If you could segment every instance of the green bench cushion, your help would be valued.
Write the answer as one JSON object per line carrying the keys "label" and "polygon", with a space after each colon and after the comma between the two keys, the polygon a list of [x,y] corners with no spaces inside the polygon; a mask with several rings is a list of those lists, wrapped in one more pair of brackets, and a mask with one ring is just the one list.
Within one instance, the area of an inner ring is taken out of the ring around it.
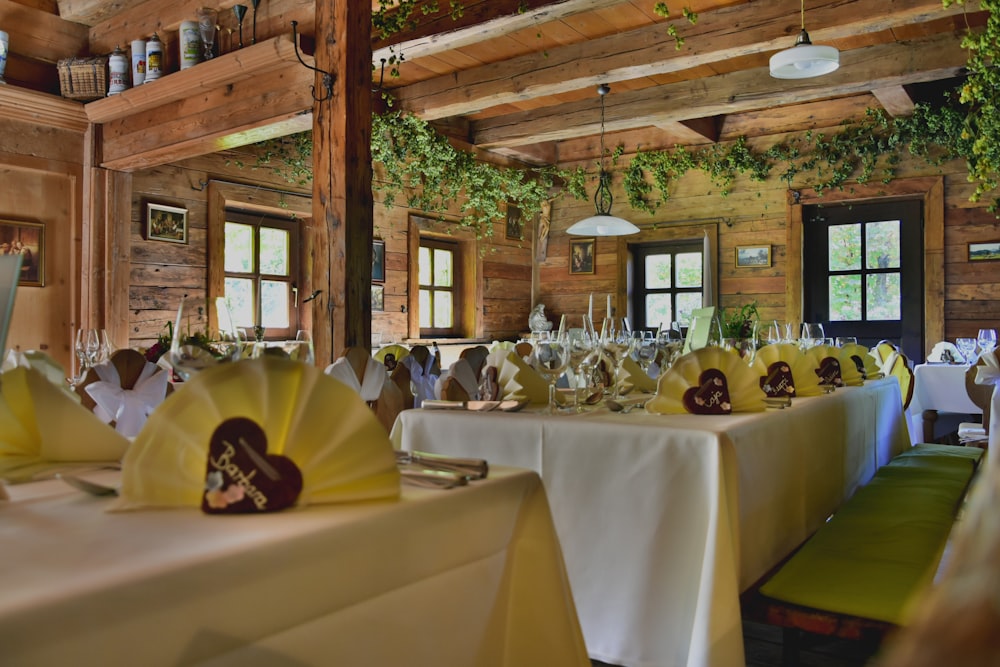
{"label": "green bench cushion", "polygon": [[905,621],[909,603],[932,581],[953,524],[955,514],[974,472],[974,461],[969,457],[943,452],[924,451],[897,458],[882,468],[871,482],[856,493],[771,579],[761,586],[760,592],[769,598],[814,609],[901,625]]}

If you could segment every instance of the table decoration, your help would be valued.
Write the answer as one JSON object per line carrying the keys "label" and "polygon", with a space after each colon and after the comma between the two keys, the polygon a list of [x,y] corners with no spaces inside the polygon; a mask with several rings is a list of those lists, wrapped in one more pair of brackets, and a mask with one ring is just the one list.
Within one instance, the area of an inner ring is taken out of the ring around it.
{"label": "table decoration", "polygon": [[150,417],[123,459],[121,496],[112,507],[117,510],[150,507],[201,507],[205,494],[219,489],[216,481],[207,476],[211,440],[219,425],[232,418],[247,418],[259,426],[267,441],[266,456],[279,455],[290,459],[302,473],[302,490],[297,505],[395,498],[399,495],[399,474],[385,430],[356,392],[312,366],[278,358],[266,358],[216,366],[201,372],[172,394]]}
{"label": "table decoration", "polygon": [[878,361],[868,348],[857,343],[842,345],[840,355],[842,370],[846,364],[847,360],[851,360],[863,379],[875,379],[880,376],[881,370]]}
{"label": "table decoration", "polygon": [[655,396],[645,404],[646,412],[657,414],[729,414],[733,412],[752,412],[766,410],[765,395],[759,385],[759,373],[747,365],[736,353],[717,347],[707,347],[693,351],[680,357],[659,379]]}
{"label": "table decoration", "polygon": [[961,364],[965,362],[965,358],[955,345],[948,341],[940,341],[934,345],[927,357],[928,363],[938,363]]}
{"label": "table decoration", "polygon": [[[502,365],[498,367],[498,373],[497,382],[501,389],[500,394],[503,399],[522,401],[538,404],[549,403],[549,384],[545,378],[514,352],[509,352]],[[565,400],[564,396],[557,391],[553,399],[561,404]]]}
{"label": "table decoration", "polygon": [[43,374],[50,382],[66,392],[71,397],[75,400],[79,400],[78,396],[67,382],[65,370],[62,365],[43,352],[31,350],[23,352],[15,350],[10,350],[0,366],[0,372],[5,372],[18,367],[32,368]]}
{"label": "table decoration", "polygon": [[161,403],[172,388],[169,382],[169,373],[146,360],[142,353],[131,349],[123,349],[114,351],[107,361],[97,364],[88,370],[82,381],[74,388],[84,406],[93,411],[100,420],[109,424],[126,437],[136,436],[149,415]]}
{"label": "table decoration", "polygon": [[93,413],[47,379],[45,375],[34,368],[18,367],[0,374],[0,477],[10,481],[26,481],[47,471],[76,465],[101,463],[116,464],[120,461],[128,446],[128,440],[98,419]]}
{"label": "table decoration", "polygon": [[783,397],[817,396],[823,393],[819,385],[819,378],[815,372],[816,366],[812,358],[805,355],[796,343],[777,343],[763,346],[757,353],[754,367],[759,377],[759,385],[768,397],[776,398]]}
{"label": "table decoration", "polygon": [[651,393],[656,391],[657,385],[656,380],[650,377],[637,361],[629,357],[622,362],[619,383],[619,393],[627,393],[633,389],[645,393]]}
{"label": "table decoration", "polygon": [[819,384],[834,387],[839,387],[844,385],[840,360],[840,349],[833,346],[822,344],[817,344],[810,347],[805,351],[805,355],[813,360],[816,374],[819,378]]}
{"label": "table decoration", "polygon": [[173,336],[168,356],[171,368],[186,382],[198,373],[219,364],[229,363],[240,359],[243,351],[243,343],[239,329],[235,325],[226,301],[223,297],[209,299],[184,295],[181,300],[172,332]]}

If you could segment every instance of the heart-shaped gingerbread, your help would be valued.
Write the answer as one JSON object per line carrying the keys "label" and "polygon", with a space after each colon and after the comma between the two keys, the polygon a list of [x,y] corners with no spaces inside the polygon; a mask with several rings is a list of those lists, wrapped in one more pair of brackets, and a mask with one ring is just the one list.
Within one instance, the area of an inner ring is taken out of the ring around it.
{"label": "heart-shaped gingerbread", "polygon": [[723,372],[717,369],[706,369],[699,377],[699,386],[691,387],[684,392],[683,399],[683,404],[689,413],[696,414],[730,414],[732,409],[726,376]]}
{"label": "heart-shaped gingerbread", "polygon": [[821,385],[843,386],[843,382],[841,373],[841,369],[838,358],[833,357],[826,357],[821,360],[818,368],[815,371],[819,378]]}
{"label": "heart-shaped gingerbread", "polygon": [[206,474],[206,488],[201,507],[203,512],[213,514],[274,512],[293,506],[302,490],[303,480],[300,470],[292,460],[284,456],[267,454],[267,438],[262,428],[251,419],[239,417],[226,420],[217,427],[210,440]]}
{"label": "heart-shaped gingerbread", "polygon": [[771,398],[795,397],[795,390],[793,376],[789,365],[785,362],[779,360],[769,365],[767,369],[767,375],[760,377],[760,386],[767,396]]}
{"label": "heart-shaped gingerbread", "polygon": [[851,355],[851,359],[854,363],[859,373],[861,374],[862,378],[867,378],[867,373],[865,363],[863,359],[858,355]]}

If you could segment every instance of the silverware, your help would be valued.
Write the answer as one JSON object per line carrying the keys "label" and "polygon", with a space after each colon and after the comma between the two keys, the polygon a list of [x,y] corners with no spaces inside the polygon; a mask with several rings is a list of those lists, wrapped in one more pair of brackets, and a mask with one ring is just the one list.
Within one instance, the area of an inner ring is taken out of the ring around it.
{"label": "silverware", "polygon": [[628,404],[623,404],[608,397],[605,401],[605,403],[612,412],[618,412],[622,414],[627,414],[635,409],[644,407],[645,402],[639,402]]}
{"label": "silverware", "polygon": [[401,480],[416,486],[420,486],[425,488],[448,489],[465,485],[469,482],[467,478],[458,474],[440,470],[414,469],[405,468],[400,470]]}
{"label": "silverware", "polygon": [[474,480],[485,479],[488,474],[488,462],[482,459],[451,457],[443,455],[420,452],[409,452],[397,450],[395,454],[397,465],[415,465],[435,471],[441,471],[462,476],[465,480]]}
{"label": "silverware", "polygon": [[98,497],[111,496],[117,496],[119,492],[117,488],[101,484],[68,474],[58,473],[56,478],[79,490]]}

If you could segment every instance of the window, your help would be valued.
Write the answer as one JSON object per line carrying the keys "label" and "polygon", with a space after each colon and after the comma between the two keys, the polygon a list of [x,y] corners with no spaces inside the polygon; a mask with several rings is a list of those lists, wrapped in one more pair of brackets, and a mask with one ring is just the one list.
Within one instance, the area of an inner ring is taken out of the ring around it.
{"label": "window", "polygon": [[655,329],[661,325],[668,326],[675,321],[686,327],[693,310],[703,306],[703,241],[678,241],[672,242],[635,245],[631,247],[634,259],[632,303],[633,327]]}
{"label": "window", "polygon": [[861,344],[872,345],[883,339],[900,343],[909,358],[922,359],[923,294],[922,255],[922,207],[918,200],[822,207],[804,206],[804,235],[805,312],[807,321],[823,323],[827,337],[856,336]]}
{"label": "window", "polygon": [[461,300],[459,293],[458,259],[459,243],[434,238],[421,238],[418,257],[419,309],[420,336],[435,335],[439,336],[458,335],[457,322],[461,322],[461,315],[459,311]]}
{"label": "window", "polygon": [[263,326],[266,339],[292,338],[299,327],[296,308],[298,264],[297,255],[299,245],[298,225],[295,221],[257,214],[248,214],[227,208],[224,226],[224,292],[237,326],[251,328]]}

